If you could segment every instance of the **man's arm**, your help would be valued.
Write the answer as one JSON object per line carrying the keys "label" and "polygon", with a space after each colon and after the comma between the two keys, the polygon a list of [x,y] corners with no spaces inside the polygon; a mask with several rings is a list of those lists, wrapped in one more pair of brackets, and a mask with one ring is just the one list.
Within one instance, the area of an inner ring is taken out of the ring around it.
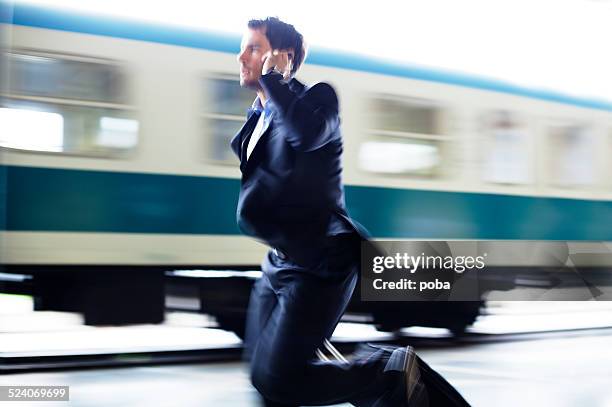
{"label": "man's arm", "polygon": [[326,145],[337,134],[336,130],[339,125],[338,108],[338,100],[335,91],[329,84],[321,83],[315,85],[309,89],[302,95],[298,95],[291,91],[286,83],[282,82],[283,77],[280,73],[273,71],[261,77],[260,83],[267,95],[278,109],[284,120],[284,124],[288,126],[291,131],[285,135],[289,143],[295,150],[304,152],[313,151]]}

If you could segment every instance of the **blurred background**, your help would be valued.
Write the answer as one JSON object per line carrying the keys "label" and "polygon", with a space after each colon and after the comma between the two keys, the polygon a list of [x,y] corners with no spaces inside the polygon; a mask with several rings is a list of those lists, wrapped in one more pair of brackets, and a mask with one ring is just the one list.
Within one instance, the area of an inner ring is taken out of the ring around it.
{"label": "blurred background", "polygon": [[[233,2],[213,5],[195,2],[59,1],[0,1],[0,369],[0,385],[71,385],[71,404],[76,406],[121,405],[258,405],[240,355],[248,295],[267,247],[240,235],[234,219],[241,176],[228,142],[241,127],[255,94],[239,87],[236,57],[248,19],[274,15],[295,25],[310,44],[309,56],[296,77],[305,83],[330,82],[339,94],[344,142],[344,175],[348,211],[378,239],[598,241],[609,251],[612,247],[612,63],[606,40],[612,36],[611,1],[453,1],[352,3]],[[412,345],[476,406],[495,405],[612,406],[610,340],[612,336],[612,304],[590,284],[571,287],[577,301],[500,301],[502,292],[520,289],[541,300],[554,284],[546,273],[522,269],[520,273],[498,273],[477,302],[362,302],[356,294],[333,339],[336,346],[349,354],[361,340]],[[610,286],[610,267],[598,267],[597,284]]]}

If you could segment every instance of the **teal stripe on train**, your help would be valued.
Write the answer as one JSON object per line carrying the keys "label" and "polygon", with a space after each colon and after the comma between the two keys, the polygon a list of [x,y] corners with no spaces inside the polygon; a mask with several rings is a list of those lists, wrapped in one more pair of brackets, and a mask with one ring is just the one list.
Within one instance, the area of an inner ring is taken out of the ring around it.
{"label": "teal stripe on train", "polygon": [[204,177],[57,169],[9,166],[7,170],[8,180],[8,230],[41,231],[148,233],[191,234],[239,234],[235,219],[235,213],[240,180]]}
{"label": "teal stripe on train", "polygon": [[[7,203],[7,167],[0,165],[0,231],[7,229],[7,219],[6,215]],[[1,3],[0,6],[1,9]]]}
{"label": "teal stripe on train", "polygon": [[[5,229],[12,231],[52,231],[181,234],[239,234],[235,221],[235,212],[240,180],[222,178],[41,168],[14,166],[0,167],[0,174],[6,174],[7,203],[7,219]],[[368,228],[374,236],[389,237],[500,239],[612,240],[612,202],[511,196],[492,194],[446,192],[355,186],[346,186],[347,203],[351,214]]]}

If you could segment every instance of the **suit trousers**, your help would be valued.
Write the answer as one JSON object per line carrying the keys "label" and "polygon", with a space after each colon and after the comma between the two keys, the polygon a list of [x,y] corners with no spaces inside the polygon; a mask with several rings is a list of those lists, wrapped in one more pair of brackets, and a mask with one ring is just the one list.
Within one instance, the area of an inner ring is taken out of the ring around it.
{"label": "suit trousers", "polygon": [[314,358],[316,349],[321,348],[325,339],[330,337],[344,312],[357,282],[359,236],[347,234],[331,238],[326,255],[318,267],[307,269],[296,264],[276,250],[270,250],[262,265],[263,276],[256,282],[251,295],[246,328],[245,356],[250,362],[251,381],[264,398],[264,403],[268,406],[324,405],[348,402],[358,406],[398,406],[397,383],[404,364],[405,353],[401,350],[374,348],[362,357],[349,362],[333,361],[322,361]]}

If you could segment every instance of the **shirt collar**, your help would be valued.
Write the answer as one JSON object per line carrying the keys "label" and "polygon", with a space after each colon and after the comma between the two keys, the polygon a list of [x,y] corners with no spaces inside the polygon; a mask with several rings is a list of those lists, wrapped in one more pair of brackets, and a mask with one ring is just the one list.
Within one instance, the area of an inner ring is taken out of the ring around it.
{"label": "shirt collar", "polygon": [[253,112],[257,112],[261,114],[263,111],[267,117],[271,110],[271,104],[269,98],[263,106],[258,96],[256,98],[252,104],[251,108],[249,109],[249,113]]}
{"label": "shirt collar", "polygon": [[251,109],[255,110],[259,112],[263,111],[264,109],[263,105],[262,105],[260,100],[258,96],[257,96],[252,104]]}
{"label": "shirt collar", "polygon": [[[261,102],[258,96],[257,96],[251,106],[248,110],[246,115],[249,117],[255,112],[262,113],[263,111],[267,117],[272,109],[271,110],[272,103],[270,103],[270,99],[267,100],[264,107]],[[304,90],[305,86],[300,82],[294,78],[291,78],[288,83],[289,87],[293,92],[300,93]]]}

